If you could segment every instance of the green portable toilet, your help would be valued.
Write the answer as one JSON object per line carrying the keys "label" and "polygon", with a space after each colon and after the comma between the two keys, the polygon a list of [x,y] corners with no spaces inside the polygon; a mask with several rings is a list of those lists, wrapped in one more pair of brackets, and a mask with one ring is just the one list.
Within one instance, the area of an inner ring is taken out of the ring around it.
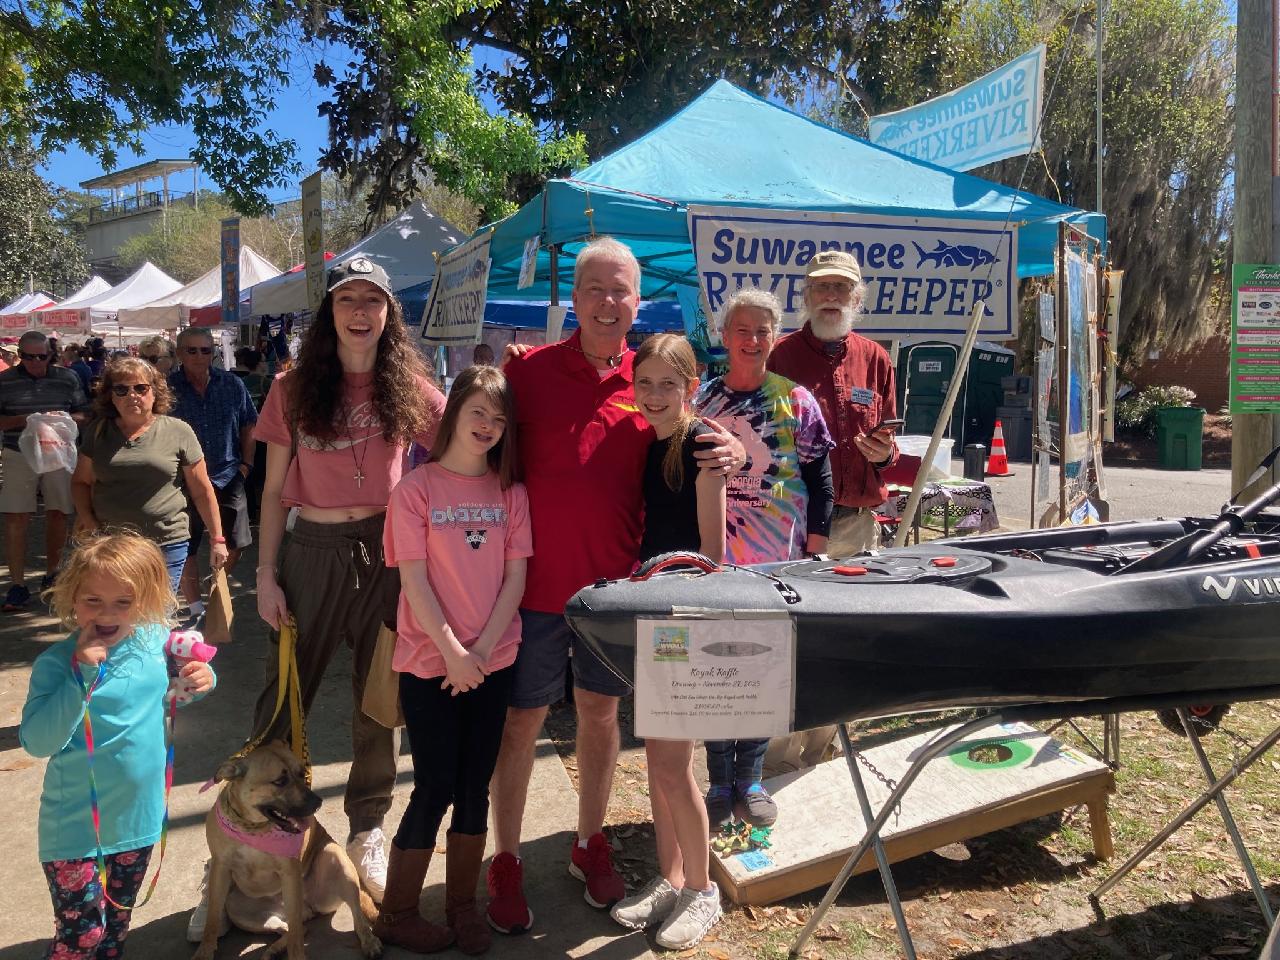
{"label": "green portable toilet", "polygon": [[[907,421],[899,432],[904,434],[927,435],[932,433],[956,367],[958,348],[950,344],[929,342],[902,346],[899,353],[898,374],[898,411]],[[951,437],[957,436],[956,430],[962,422],[963,397],[953,410]]]}
{"label": "green portable toilet", "polygon": [[[900,346],[897,373],[898,410],[906,422],[901,432],[908,434],[932,434],[957,365],[958,345],[932,341]],[[980,342],[972,350],[965,386],[957,398],[947,435],[957,441],[957,450],[970,443],[989,445],[993,433],[997,407],[1005,401],[1001,380],[1013,372],[1014,353],[1006,347]]]}
{"label": "green portable toilet", "polygon": [[1002,380],[1014,373],[1015,352],[1003,346],[979,342],[973,349],[967,374],[962,443],[966,445],[977,443],[990,447],[998,407],[1006,403]]}

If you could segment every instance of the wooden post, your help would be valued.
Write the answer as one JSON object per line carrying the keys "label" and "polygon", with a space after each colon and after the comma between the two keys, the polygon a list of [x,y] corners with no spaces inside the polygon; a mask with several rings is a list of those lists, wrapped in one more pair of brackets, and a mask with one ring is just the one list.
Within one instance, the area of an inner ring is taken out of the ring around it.
{"label": "wooden post", "polygon": [[1058,294],[1055,309],[1055,318],[1057,326],[1057,361],[1054,379],[1058,393],[1058,442],[1059,512],[1057,524],[1063,524],[1067,517],[1066,469],[1067,442],[1069,434],[1070,342],[1070,319],[1067,298],[1066,258],[1068,229],[1066,223],[1060,221],[1058,243]]}
{"label": "wooden post", "polygon": [[[1235,109],[1236,138],[1234,262],[1241,263],[1275,263],[1278,254],[1273,244],[1274,211],[1273,196],[1275,145],[1274,110],[1275,0],[1238,0]],[[1276,417],[1266,414],[1238,414],[1233,417],[1232,444],[1232,492],[1237,491],[1272,446]],[[1247,502],[1275,480],[1265,475],[1246,490],[1242,498]]]}

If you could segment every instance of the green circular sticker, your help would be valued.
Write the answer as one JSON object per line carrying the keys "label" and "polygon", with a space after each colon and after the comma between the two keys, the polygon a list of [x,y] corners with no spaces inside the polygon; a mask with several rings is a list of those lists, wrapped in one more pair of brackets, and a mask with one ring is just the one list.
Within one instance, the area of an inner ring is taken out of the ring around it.
{"label": "green circular sticker", "polygon": [[973,770],[999,770],[1017,766],[1032,758],[1033,748],[1021,739],[1006,739],[994,738],[985,740],[964,742],[953,748],[948,755],[958,766]]}

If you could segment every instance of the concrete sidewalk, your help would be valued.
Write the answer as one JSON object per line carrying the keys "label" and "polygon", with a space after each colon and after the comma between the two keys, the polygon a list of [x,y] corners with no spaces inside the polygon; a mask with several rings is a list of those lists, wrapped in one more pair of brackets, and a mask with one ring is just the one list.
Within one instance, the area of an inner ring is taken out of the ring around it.
{"label": "concrete sidewalk", "polygon": [[[188,957],[194,950],[184,936],[206,855],[202,821],[216,793],[198,791],[219,763],[242,743],[260,686],[267,645],[250,588],[238,587],[235,642],[220,649],[215,665],[220,685],[209,698],[179,713],[169,841],[155,898],[138,910],[128,945],[128,956],[162,959]],[[36,826],[44,763],[29,756],[18,745],[18,729],[31,663],[48,645],[66,634],[35,602],[26,613],[0,615],[0,796],[4,797],[0,831],[0,960],[34,960],[42,956],[52,928],[52,908],[37,856]],[[567,874],[567,859],[576,822],[577,794],[550,740],[539,743],[524,826],[525,881],[535,920],[533,932],[519,937],[495,936],[492,957],[591,957],[620,960],[650,956],[648,941],[640,934],[626,935],[604,912],[591,909],[582,898],[582,884]],[[316,789],[325,799],[318,818],[339,841],[347,835],[341,800],[351,754],[349,660],[344,650],[331,666],[308,723]],[[317,960],[359,957],[346,910],[330,918],[318,918],[308,926],[308,957]],[[399,760],[399,781],[385,829],[392,834],[404,810],[411,787],[412,769],[406,744]],[[433,859],[423,907],[434,920],[443,918],[443,855]],[[256,953],[267,940],[234,931],[221,941],[219,957]],[[253,570],[252,554],[241,560],[240,571]],[[413,956],[399,949],[387,949],[389,958]],[[34,541],[43,541],[40,524],[33,524]],[[158,861],[158,849],[153,856],[147,882]],[[84,816],[90,816],[86,783]]]}

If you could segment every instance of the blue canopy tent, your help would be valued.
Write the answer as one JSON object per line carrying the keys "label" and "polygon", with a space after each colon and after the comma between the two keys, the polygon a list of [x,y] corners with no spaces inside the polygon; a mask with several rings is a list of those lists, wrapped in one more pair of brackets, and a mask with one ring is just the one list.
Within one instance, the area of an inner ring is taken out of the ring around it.
{"label": "blue canopy tent", "polygon": [[[481,229],[492,230],[489,296],[494,299],[540,301],[565,300],[572,283],[572,258],[581,243],[593,236],[610,235],[627,242],[643,265],[643,297],[673,299],[677,286],[697,286],[696,268],[688,234],[687,209],[690,203],[922,216],[1019,224],[1018,277],[1052,274],[1059,220],[1077,223],[1098,239],[1105,237],[1105,218],[891,151],[817,123],[720,80],[662,125],[567,179],[551,179],[540,194],[510,217]],[[524,243],[533,235],[542,238],[534,286],[516,289]]]}

